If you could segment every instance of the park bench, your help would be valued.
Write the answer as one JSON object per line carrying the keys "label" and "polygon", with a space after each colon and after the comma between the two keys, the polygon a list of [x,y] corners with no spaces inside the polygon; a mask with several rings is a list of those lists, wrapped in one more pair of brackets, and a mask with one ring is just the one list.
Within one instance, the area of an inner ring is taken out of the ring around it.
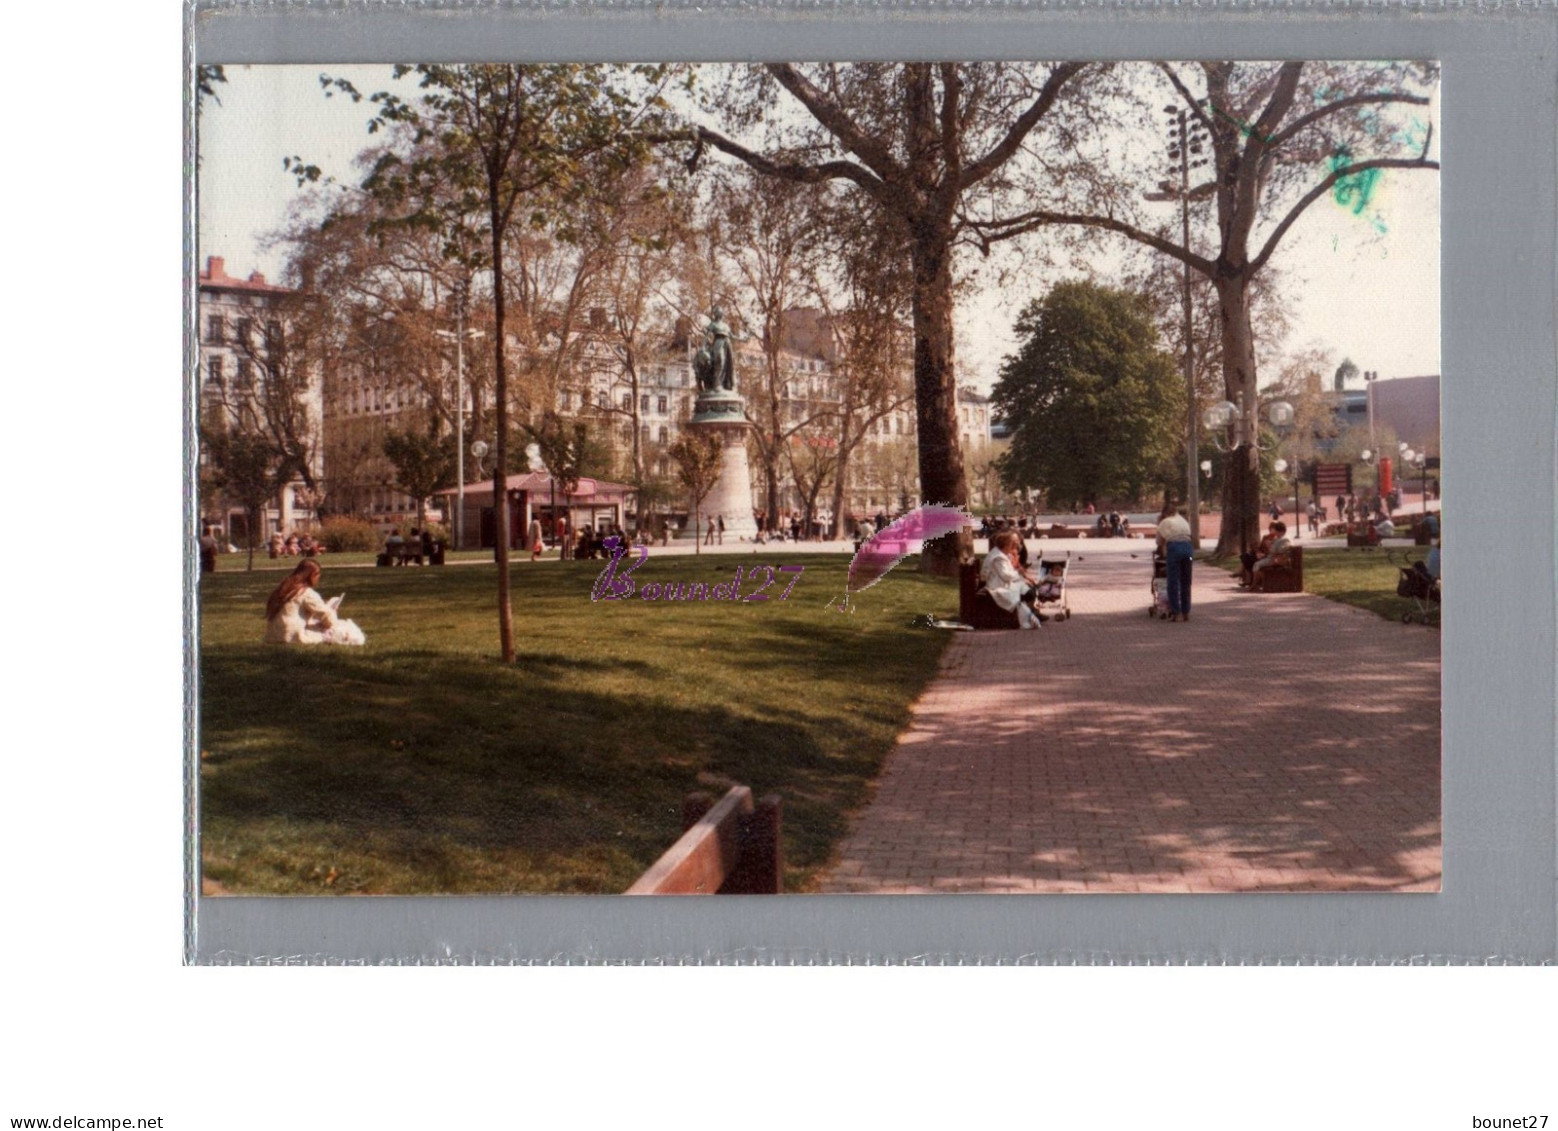
{"label": "park bench", "polygon": [[380,552],[376,560],[376,565],[380,567],[405,566],[420,558],[430,565],[445,565],[446,544],[440,540],[434,542],[431,554],[425,555],[419,543],[405,542],[393,554],[387,549]]}
{"label": "park bench", "polygon": [[959,620],[976,629],[1004,630],[1021,628],[1016,610],[1009,612],[999,607],[980,583],[981,564],[976,561],[961,564],[959,568]]}
{"label": "park bench", "polygon": [[1277,556],[1273,565],[1254,573],[1253,591],[1276,593],[1303,592],[1303,547],[1293,546]]}
{"label": "park bench", "polygon": [[767,795],[754,803],[749,787],[735,785],[716,803],[711,793],[691,793],[684,801],[682,814],[684,833],[627,891],[628,895],[776,894],[782,892],[781,801],[777,794]]}

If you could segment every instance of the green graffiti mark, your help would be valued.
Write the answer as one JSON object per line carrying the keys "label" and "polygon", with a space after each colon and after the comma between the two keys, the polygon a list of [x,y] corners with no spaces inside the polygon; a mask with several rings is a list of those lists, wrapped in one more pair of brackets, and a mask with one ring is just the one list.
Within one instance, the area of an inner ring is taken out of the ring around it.
{"label": "green graffiti mark", "polygon": [[[1362,216],[1368,207],[1379,182],[1382,171],[1376,167],[1341,176],[1333,185],[1333,197],[1337,204],[1358,216]],[[1344,147],[1336,152],[1330,160],[1330,168],[1334,172],[1346,169],[1353,164],[1350,151]]]}

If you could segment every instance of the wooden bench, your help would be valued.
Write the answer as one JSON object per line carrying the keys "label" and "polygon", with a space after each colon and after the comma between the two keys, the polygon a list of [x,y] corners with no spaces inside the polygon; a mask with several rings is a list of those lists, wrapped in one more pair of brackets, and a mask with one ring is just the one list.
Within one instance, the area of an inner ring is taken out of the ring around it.
{"label": "wooden bench", "polygon": [[630,895],[778,894],[782,892],[781,803],[778,795],[768,794],[754,804],[750,788],[735,785],[716,803],[711,793],[691,793],[683,803],[683,835],[625,893]]}
{"label": "wooden bench", "polygon": [[1000,608],[986,590],[980,587],[980,562],[969,562],[959,566],[959,621],[978,629],[1004,630],[1021,628],[1016,610],[1009,612]]}
{"label": "wooden bench", "polygon": [[1292,546],[1277,557],[1273,565],[1255,573],[1251,591],[1274,593],[1303,592],[1303,547]]}

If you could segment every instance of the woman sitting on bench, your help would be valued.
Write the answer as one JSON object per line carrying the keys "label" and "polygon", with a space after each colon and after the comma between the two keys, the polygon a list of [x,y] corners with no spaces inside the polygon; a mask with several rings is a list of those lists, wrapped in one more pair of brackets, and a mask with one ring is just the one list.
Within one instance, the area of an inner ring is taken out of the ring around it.
{"label": "woman sitting on bench", "polygon": [[1271,524],[1267,538],[1262,540],[1256,554],[1245,553],[1241,559],[1245,567],[1245,574],[1241,584],[1248,588],[1254,588],[1257,576],[1261,572],[1275,565],[1279,556],[1284,555],[1291,548],[1291,542],[1286,536],[1286,524],[1277,520]]}
{"label": "woman sitting on bench", "polygon": [[1019,565],[1020,537],[1014,529],[1007,529],[998,532],[981,568],[981,580],[996,606],[1008,612],[1016,612],[1020,628],[1026,629],[1038,628],[1047,618],[1037,613],[1033,606],[1036,601],[1037,579]]}

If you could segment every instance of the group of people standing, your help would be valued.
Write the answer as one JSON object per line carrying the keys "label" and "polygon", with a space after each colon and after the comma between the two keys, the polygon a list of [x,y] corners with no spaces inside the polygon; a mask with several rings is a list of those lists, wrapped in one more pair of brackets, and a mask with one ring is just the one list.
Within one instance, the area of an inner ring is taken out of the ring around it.
{"label": "group of people standing", "polygon": [[[604,541],[610,537],[617,537],[619,545],[629,545],[628,535],[619,523],[599,531],[590,526],[584,526],[576,533],[569,526],[566,518],[559,517],[556,521],[556,541],[560,560],[593,560],[606,556]],[[526,543],[530,551],[532,561],[538,561],[546,549],[544,528],[539,517],[533,517],[527,531]]]}

